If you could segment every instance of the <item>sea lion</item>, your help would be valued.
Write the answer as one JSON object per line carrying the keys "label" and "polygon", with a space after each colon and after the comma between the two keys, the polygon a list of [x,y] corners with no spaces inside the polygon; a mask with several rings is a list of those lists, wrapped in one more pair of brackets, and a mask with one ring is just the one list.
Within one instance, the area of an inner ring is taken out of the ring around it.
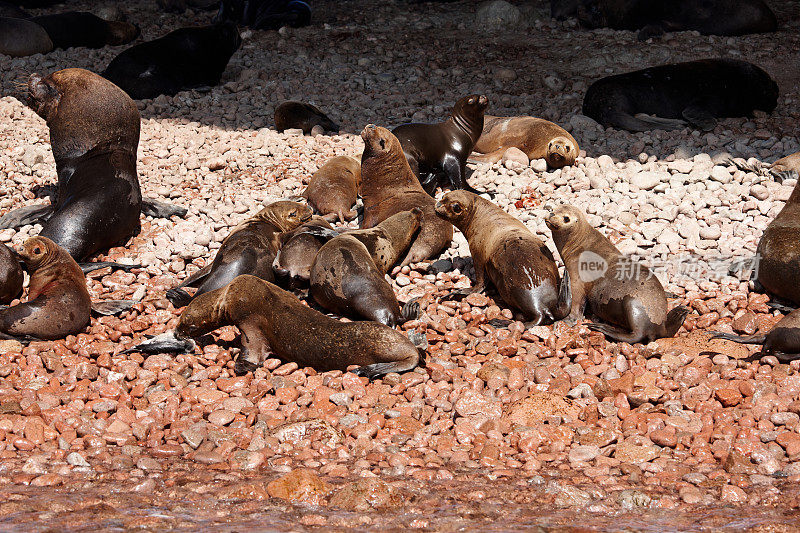
{"label": "sea lion", "polygon": [[422,211],[422,221],[420,230],[400,266],[425,260],[437,255],[451,243],[453,234],[453,226],[437,216],[435,210],[435,201],[424,190],[412,172],[398,139],[385,128],[367,125],[361,133],[365,146],[361,162],[362,182],[361,186],[364,208],[361,228],[371,228],[397,213],[419,207]]}
{"label": "sea lion", "polygon": [[22,57],[40,53],[47,53],[54,49],[53,43],[44,28],[32,21],[20,18],[0,17],[0,53],[13,57]]}
{"label": "sea lion", "polygon": [[338,219],[341,224],[357,217],[357,212],[351,209],[356,202],[361,180],[361,169],[359,161],[349,156],[338,156],[329,160],[313,174],[309,183],[302,195],[315,210],[329,222],[334,222]]}
{"label": "sea lion", "polygon": [[319,126],[328,131],[339,132],[339,125],[335,123],[324,113],[314,105],[302,102],[292,101],[286,101],[279,105],[275,110],[274,115],[275,127],[278,132],[282,132],[288,129],[301,129],[304,134],[309,134],[314,126]]}
{"label": "sea lion", "polygon": [[43,27],[52,41],[55,48],[67,49],[73,47],[101,48],[107,45],[117,46],[129,43],[139,36],[140,30],[136,25],[122,21],[108,21],[88,12],[71,11],[62,13],[31,17],[31,21]]}
{"label": "sea lion", "polygon": [[51,239],[79,261],[125,241],[140,230],[140,213],[165,217],[185,214],[186,210],[142,198],[136,168],[136,159],[140,128],[140,116],[135,104],[120,88],[98,75],[83,69],[72,68],[58,71],[44,78],[32,74],[28,83],[28,105],[47,122],[58,178],[55,200],[50,205],[21,208],[6,214],[0,221],[0,228],[16,227],[37,222],[44,224],[40,235]]}
{"label": "sea lion", "polygon": [[757,280],[767,292],[779,298],[790,301],[796,305],[800,305],[800,234],[800,181],[797,182],[790,196],[777,216],[766,227],[757,246],[756,255],[757,264],[755,270]]}
{"label": "sea lion", "polygon": [[677,2],[673,0],[580,0],[576,2],[568,0],[553,13],[563,16],[570,4],[575,6],[574,12],[582,26],[589,28],[609,27],[620,30],[641,30],[638,39],[642,40],[668,32],[693,30],[705,35],[742,35],[756,33],[774,32],[777,28],[777,17],[763,0],[682,0]]}
{"label": "sea lion", "polygon": [[394,327],[402,321],[401,310],[392,287],[385,279],[385,274],[408,248],[420,226],[422,212],[418,207],[408,211],[403,211],[392,216],[370,229],[360,229],[335,237],[322,246],[315,257],[310,273],[310,294],[323,308],[343,316],[360,317]]}
{"label": "sea lion", "polygon": [[311,8],[307,3],[300,0],[221,0],[219,11],[214,21],[229,21],[255,29],[266,30],[277,30],[284,26],[297,27],[307,26],[310,22],[311,16]]}
{"label": "sea lion", "polygon": [[566,205],[558,207],[546,220],[568,275],[571,288],[571,311],[568,318],[571,322],[582,319],[584,306],[587,302],[591,311],[597,318],[613,324],[590,323],[588,327],[616,341],[632,344],[674,336],[690,310],[680,305],[668,312],[667,299],[662,285],[647,267],[622,254],[607,238],[589,224],[582,211],[572,206]]}
{"label": "sea lion", "polygon": [[20,262],[21,259],[16,252],[4,244],[0,244],[0,304],[6,305],[20,296],[23,290],[24,277]]}
{"label": "sea lion", "polygon": [[512,147],[516,147],[525,153],[529,159],[545,159],[549,167],[555,169],[573,165],[579,153],[578,143],[566,130],[547,120],[528,116],[508,117],[498,117],[486,115],[484,119],[484,128],[472,151],[482,155],[471,154],[469,161],[496,163],[501,159],[506,150]]}
{"label": "sea lion", "polygon": [[153,98],[162,94],[172,96],[181,91],[199,87],[218,85],[231,57],[241,45],[241,38],[237,28],[232,22],[208,26],[181,28],[155,40],[142,43],[123,51],[110,62],[102,75],[123,89],[134,99]]}
{"label": "sea lion", "polygon": [[461,230],[468,242],[475,270],[475,282],[470,290],[459,291],[459,295],[480,292],[485,289],[487,276],[505,302],[522,313],[532,326],[553,322],[564,318],[570,311],[569,293],[565,287],[559,299],[559,274],[553,255],[544,243],[521,222],[488,200],[467,191],[449,191],[436,205],[437,214]]}
{"label": "sea lion", "polygon": [[796,309],[785,316],[766,334],[758,335],[742,336],[726,333],[716,333],[710,338],[714,339],[718,338],[745,344],[758,344],[763,345],[761,353],[765,355],[773,355],[784,362],[800,358],[800,309]]}
{"label": "sea lion", "polygon": [[[750,116],[756,109],[771,113],[777,105],[778,86],[765,71],[748,62],[730,59],[707,59],[696,61],[658,66],[623,74],[603,78],[593,83],[588,89],[583,102],[583,113],[605,126],[634,131],[645,131],[653,129],[680,129],[688,125],[704,130],[714,129],[718,118]],[[642,117],[638,114],[656,115],[654,117]]]}
{"label": "sea lion", "polygon": [[371,379],[390,372],[404,372],[416,368],[421,355],[409,338],[396,330],[375,322],[364,321],[340,322],[306,306],[293,295],[271,283],[250,275],[241,275],[226,286],[201,295],[183,310],[176,330],[145,342],[130,351],[157,353],[165,351],[186,351],[192,349],[193,344],[190,339],[203,335],[226,325],[235,325],[241,332],[242,351],[236,361],[235,372],[240,375],[255,370],[270,352],[283,360],[296,362],[301,367],[310,366],[318,371],[345,370],[351,365],[360,365],[355,373]]}
{"label": "sea lion", "polygon": [[7,337],[31,337],[36,339],[49,340],[61,339],[69,335],[74,335],[86,328],[90,321],[91,301],[83,272],[72,257],[63,249],[49,239],[39,236],[27,239],[19,253],[30,276],[27,302],[0,310],[0,333]]}
{"label": "sea lion", "polygon": [[[176,287],[167,291],[166,295],[175,307],[182,307],[200,295],[226,285],[239,275],[250,274],[269,281],[275,281],[272,265],[280,246],[280,233],[292,230],[312,218],[311,208],[296,202],[282,200],[270,204],[253,216],[235,227],[223,241],[212,263],[192,274]],[[182,289],[186,287],[199,287],[192,297]]]}
{"label": "sea lion", "polygon": [[488,105],[488,99],[483,95],[471,95],[459,99],[454,106],[450,116],[445,122],[434,124],[408,123],[395,128],[391,131],[399,140],[410,167],[428,193],[432,196],[437,186],[448,187],[452,189],[466,189],[478,193],[466,181],[466,162],[484,127],[484,112]]}
{"label": "sea lion", "polygon": [[297,289],[308,285],[312,265],[318,251],[333,234],[326,236],[320,236],[310,229],[334,230],[323,217],[315,216],[310,220],[290,232],[282,233],[280,237],[281,246],[273,262],[273,272],[278,285],[292,289]]}

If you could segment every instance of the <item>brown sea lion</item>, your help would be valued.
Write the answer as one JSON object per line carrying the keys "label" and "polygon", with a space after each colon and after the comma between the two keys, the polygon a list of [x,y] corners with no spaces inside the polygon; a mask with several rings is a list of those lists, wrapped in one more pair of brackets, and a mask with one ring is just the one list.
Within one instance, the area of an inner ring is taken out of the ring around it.
{"label": "brown sea lion", "polygon": [[474,152],[470,157],[470,161],[494,163],[501,159],[506,150],[512,147],[516,147],[526,154],[529,159],[545,159],[549,167],[556,169],[574,164],[579,152],[578,144],[568,132],[556,124],[546,120],[529,116],[499,117],[485,115],[483,132],[473,148]]}
{"label": "brown sea lion", "polygon": [[315,106],[307,103],[294,101],[288,101],[281,104],[275,109],[274,116],[275,126],[278,132],[282,132],[287,129],[300,129],[306,134],[310,133],[313,127],[318,125],[327,131],[339,132],[339,126],[335,123],[324,113]]}
{"label": "brown sea lion", "polygon": [[800,180],[777,216],[766,227],[757,246],[756,256],[757,264],[755,270],[757,280],[767,292],[777,297],[791,302],[796,305],[800,305]]}
{"label": "brown sea lion", "polygon": [[[188,277],[180,284],[166,293],[166,297],[177,307],[185,306],[195,297],[226,285],[239,275],[249,274],[274,282],[272,265],[280,246],[280,234],[292,230],[311,219],[312,213],[309,207],[296,202],[283,200],[272,203],[249,219],[236,226],[223,241],[212,263],[204,267]],[[199,287],[192,297],[182,289],[186,287]]]}
{"label": "brown sea lion", "polygon": [[270,352],[286,361],[293,361],[302,367],[309,366],[319,371],[344,370],[351,365],[360,365],[357,374],[372,378],[391,372],[405,372],[417,366],[421,355],[409,338],[392,328],[371,321],[340,322],[306,306],[293,295],[271,283],[250,275],[242,275],[226,286],[199,296],[182,312],[179,324],[175,331],[154,338],[128,351],[141,351],[147,353],[191,350],[193,345],[190,339],[203,335],[226,325],[235,325],[241,332],[242,351],[237,359],[235,371],[240,375],[256,369]]}
{"label": "brown sea lion", "polygon": [[12,301],[20,296],[23,290],[24,277],[22,269],[20,265],[20,258],[16,252],[4,244],[0,244],[0,304],[8,304]]}
{"label": "brown sea lion", "polygon": [[532,326],[559,320],[565,317],[571,309],[566,286],[559,299],[559,274],[553,255],[543,242],[522,223],[488,200],[467,191],[452,191],[445,194],[436,205],[437,214],[461,230],[468,242],[475,270],[475,282],[470,290],[458,291],[461,295],[485,290],[487,276],[498,291],[503,300],[523,314]]}
{"label": "brown sea lion", "polygon": [[39,222],[44,226],[40,235],[47,237],[66,250],[78,261],[125,242],[140,230],[140,214],[159,216],[184,215],[187,209],[174,207],[152,200],[142,200],[136,167],[136,162],[140,128],[140,116],[135,103],[121,89],[102,77],[83,69],[72,68],[56,72],[44,78],[31,74],[28,85],[28,105],[47,122],[58,178],[56,194],[50,205],[26,207],[7,213],[0,221],[0,228],[16,227]]}
{"label": "brown sea lion", "polygon": [[604,236],[589,224],[581,210],[569,205],[558,207],[546,220],[569,277],[571,288],[571,311],[568,319],[573,322],[583,318],[583,307],[587,302],[592,313],[598,318],[612,324],[590,323],[589,328],[602,333],[615,341],[631,343],[648,342],[661,338],[674,336],[689,312],[687,308],[679,306],[669,311],[666,296],[662,285],[647,267],[625,256]]}
{"label": "brown sea lion", "polygon": [[297,289],[308,285],[310,278],[311,268],[318,251],[334,234],[322,236],[309,229],[334,230],[323,217],[315,216],[310,220],[290,232],[282,233],[280,237],[281,246],[273,262],[273,270],[277,284],[292,289]]}
{"label": "brown sea lion", "polygon": [[91,301],[83,272],[72,257],[64,250],[49,239],[38,236],[29,239],[24,243],[19,255],[23,260],[30,277],[27,302],[0,310],[0,333],[8,337],[31,337],[44,340],[54,340],[79,333],[90,323]]}
{"label": "brown sea lion", "polygon": [[783,361],[793,360],[800,358],[800,309],[796,309],[782,318],[767,334],[744,336],[726,333],[715,333],[711,338],[719,338],[745,344],[758,344],[763,345],[761,353],[765,355],[773,355]]}
{"label": "brown sea lion", "polygon": [[395,128],[391,131],[399,140],[410,167],[428,193],[433,195],[437,186],[448,187],[452,189],[466,189],[480,194],[466,182],[466,162],[480,136],[484,126],[484,112],[488,105],[488,99],[483,95],[471,95],[459,99],[454,106],[450,116],[445,122],[432,124],[408,123]]}
{"label": "brown sea lion", "polygon": [[364,211],[361,227],[366,229],[371,228],[397,213],[418,207],[423,211],[421,227],[418,235],[401,264],[406,265],[428,259],[437,255],[450,244],[453,234],[453,226],[437,216],[435,210],[435,201],[426,193],[411,170],[397,138],[385,128],[367,125],[361,135],[366,145],[361,159],[362,182],[362,195]]}
{"label": "brown sea lion", "polygon": [[402,321],[401,310],[392,287],[385,279],[385,274],[408,248],[420,226],[422,212],[419,208],[395,214],[371,229],[360,229],[335,237],[324,245],[317,254],[311,269],[310,294],[324,308],[340,315],[351,317],[361,317],[393,327]]}
{"label": "brown sea lion", "polygon": [[603,78],[590,85],[584,98],[582,112],[604,126],[633,131],[645,131],[655,129],[681,129],[688,125],[703,130],[711,130],[716,126],[718,118],[751,116],[756,109],[770,113],[776,108],[779,91],[777,85],[764,70],[753,64],[738,60],[724,58],[702,60],[657,66]]}
{"label": "brown sea lion", "polygon": [[342,223],[356,218],[357,212],[351,209],[356,202],[361,181],[361,166],[359,161],[349,156],[338,156],[329,160],[313,174],[309,183],[302,195],[315,210],[329,222],[334,222],[338,219]]}
{"label": "brown sea lion", "polygon": [[22,57],[40,53],[44,54],[54,49],[53,43],[46,31],[39,25],[29,20],[2,16],[0,20],[0,53],[12,57]]}

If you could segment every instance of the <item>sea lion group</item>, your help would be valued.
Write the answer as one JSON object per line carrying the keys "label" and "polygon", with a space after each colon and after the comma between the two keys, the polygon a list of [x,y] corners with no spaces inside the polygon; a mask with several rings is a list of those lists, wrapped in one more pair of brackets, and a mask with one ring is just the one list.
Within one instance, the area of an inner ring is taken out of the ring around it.
{"label": "sea lion group", "polygon": [[[662,283],[645,267],[627,268],[630,261],[572,205],[555,207],[545,221],[564,269],[562,275],[550,247],[522,223],[467,184],[467,162],[496,163],[513,148],[556,169],[575,164],[582,153],[574,137],[559,125],[531,116],[499,117],[485,114],[491,104],[485,94],[461,96],[444,122],[401,124],[392,130],[369,124],[360,132],[364,145],[360,160],[342,155],[321,164],[301,198],[277,200],[231,230],[212,259],[165,294],[175,307],[184,307],[177,328],[127,350],[147,353],[194,350],[196,339],[223,326],[234,325],[241,331],[241,351],[234,368],[238,374],[254,371],[269,354],[323,371],[358,366],[356,372],[369,378],[410,370],[423,361],[426,341],[416,329],[404,334],[396,327],[419,316],[420,308],[414,299],[402,305],[386,277],[393,268],[432,260],[450,246],[456,227],[467,240],[475,272],[471,288],[452,291],[446,298],[459,298],[492,288],[523,319],[526,327],[582,320],[586,311],[596,320],[588,325],[614,342],[642,343],[677,334],[690,310],[680,305],[670,309]],[[23,268],[31,274],[26,302],[0,309],[0,337],[24,339],[54,339],[78,333],[89,324],[92,305],[83,274],[93,263],[79,264],[139,233],[141,215],[182,216],[185,210],[142,198],[136,166],[140,119],[134,98],[148,98],[217,83],[242,39],[233,20],[263,29],[278,20],[290,25],[307,23],[311,12],[303,2],[222,2],[214,25],[183,29],[122,51],[100,75],[75,67],[28,79],[28,104],[47,122],[58,177],[57,190],[50,205],[25,207],[0,218],[0,228],[42,223],[41,235],[27,240],[18,252],[0,245],[0,304],[14,303],[23,293]],[[587,90],[582,111],[603,125],[636,131],[689,127],[710,130],[719,118],[750,115],[755,110],[770,112],[777,106],[778,87],[765,71],[745,61],[714,59],[655,67],[599,80]],[[727,23],[688,24],[685,11],[698,7],[689,1],[678,14],[663,5],[645,17],[636,0],[553,2],[553,13],[577,14],[583,24],[639,29],[648,37],[663,31],[694,29],[727,35],[770,30],[770,19],[757,0],[742,2]],[[797,277],[800,265],[800,184],[781,212],[766,229],[757,249],[762,261],[757,280],[767,292],[791,304],[800,305]],[[68,20],[88,26],[80,41],[46,17],[0,19],[2,24],[29,24],[32,48],[118,44],[131,36],[118,25],[92,26],[93,19],[71,13]],[[275,108],[276,130],[338,131],[340,126],[312,104],[290,100]],[[799,317],[791,313],[768,335],[743,338],[719,334],[736,342],[763,342],[767,352],[791,358],[800,355]],[[766,170],[780,176],[798,171],[800,157],[788,156]],[[291,292],[308,287],[306,304]],[[740,24],[748,8],[760,14]],[[356,220],[360,228],[330,226]],[[317,309],[353,320],[341,322]],[[437,200],[437,189],[452,189]],[[601,269],[586,272],[587,261]]]}

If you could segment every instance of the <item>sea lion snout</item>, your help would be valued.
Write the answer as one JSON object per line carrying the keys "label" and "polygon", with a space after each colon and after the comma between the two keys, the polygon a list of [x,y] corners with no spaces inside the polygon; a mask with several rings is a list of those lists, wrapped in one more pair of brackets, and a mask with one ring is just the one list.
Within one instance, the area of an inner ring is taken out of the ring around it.
{"label": "sea lion snout", "polygon": [[28,85],[28,104],[36,113],[41,115],[44,106],[50,98],[57,95],[57,91],[46,83],[45,83],[40,75],[34,73],[29,76]]}

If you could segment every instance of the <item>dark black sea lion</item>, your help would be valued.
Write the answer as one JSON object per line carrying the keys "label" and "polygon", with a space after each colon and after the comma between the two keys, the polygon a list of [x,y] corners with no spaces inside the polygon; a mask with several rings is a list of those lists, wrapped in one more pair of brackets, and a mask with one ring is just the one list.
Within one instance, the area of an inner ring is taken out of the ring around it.
{"label": "dark black sea lion", "polygon": [[278,132],[282,132],[288,129],[301,129],[306,135],[310,132],[314,126],[320,125],[324,130],[338,132],[339,130],[339,125],[332,121],[327,115],[314,105],[303,102],[293,101],[287,101],[282,103],[275,109],[274,116],[275,125]]}
{"label": "dark black sea lion", "polygon": [[484,112],[488,105],[488,99],[482,95],[471,95],[462,98],[456,102],[450,117],[445,122],[434,124],[409,123],[394,128],[392,132],[400,142],[410,167],[428,193],[433,195],[437,186],[448,187],[452,189],[466,189],[479,194],[466,181],[465,173],[467,160],[484,127]]}
{"label": "dark black sea lion", "polygon": [[40,235],[52,240],[79,261],[124,242],[140,230],[140,213],[156,216],[184,215],[186,210],[142,198],[136,168],[136,161],[140,127],[140,116],[135,104],[121,89],[98,75],[82,69],[73,68],[58,71],[44,78],[31,74],[28,85],[28,105],[47,122],[58,178],[56,195],[51,205],[27,207],[7,213],[0,221],[0,228],[15,227],[38,222],[44,224]]}
{"label": "dark black sea lion", "polygon": [[[593,83],[588,89],[583,102],[583,113],[605,126],[632,131],[645,131],[653,129],[679,129],[688,124],[701,130],[709,130],[715,127],[718,118],[751,116],[755,109],[771,113],[777,105],[778,86],[764,70],[748,62],[730,59],[707,59],[697,61],[652,67],[637,71],[603,78]],[[654,115],[655,117],[643,117],[638,114]]]}
{"label": "dark black sea lion", "polygon": [[692,30],[709,35],[741,35],[755,33],[774,32],[777,28],[777,17],[763,0],[573,0],[567,0],[560,2],[554,0],[551,4],[551,12],[554,18],[564,18],[571,15],[576,15],[583,26],[589,28],[609,27],[620,30],[642,30],[638,38],[643,39],[667,32]]}
{"label": "dark black sea lion", "polygon": [[27,19],[0,16],[0,53],[12,57],[22,57],[40,53],[47,53],[54,49],[52,41],[45,30],[39,25]]}
{"label": "dark black sea lion", "polygon": [[214,21],[221,21],[232,22],[255,29],[266,30],[276,30],[284,26],[301,27],[309,24],[311,17],[311,8],[307,3],[300,0],[220,0],[220,9]]}
{"label": "dark black sea lion", "polygon": [[158,39],[134,46],[122,52],[112,60],[102,75],[123,89],[134,99],[154,98],[159,95],[174,95],[181,91],[198,87],[218,85],[231,57],[241,45],[241,38],[237,28],[232,22],[210,26],[183,28],[174,31]]}
{"label": "dark black sea lion", "polygon": [[107,21],[91,13],[73,11],[63,13],[39,16],[29,19],[44,28],[52,41],[55,48],[66,49],[72,47],[102,48],[107,45],[121,45],[133,41],[141,32],[136,25],[127,22],[117,21]]}

